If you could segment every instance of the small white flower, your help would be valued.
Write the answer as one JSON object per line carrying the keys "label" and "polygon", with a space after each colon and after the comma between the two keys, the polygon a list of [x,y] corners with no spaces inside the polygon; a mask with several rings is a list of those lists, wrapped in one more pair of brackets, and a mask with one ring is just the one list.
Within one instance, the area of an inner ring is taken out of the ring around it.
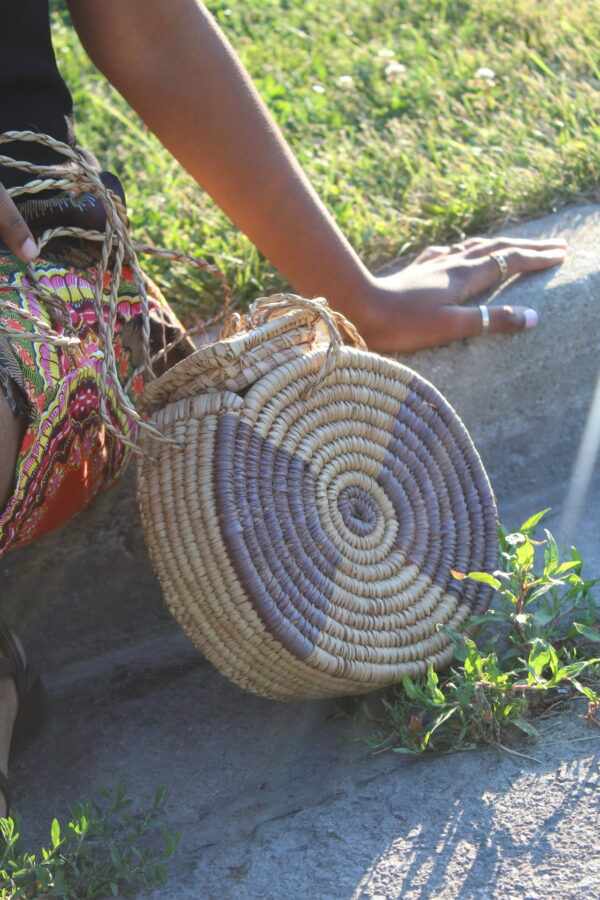
{"label": "small white flower", "polygon": [[385,74],[388,79],[397,77],[402,75],[406,71],[406,67],[402,64],[397,62],[392,62],[387,65],[385,69]]}
{"label": "small white flower", "polygon": [[321,94],[325,93],[325,88],[320,84],[314,84],[312,87],[313,91],[317,93]]}
{"label": "small white flower", "polygon": [[475,79],[495,79],[495,74],[494,70],[488,67],[480,67],[475,73]]}
{"label": "small white flower", "polygon": [[395,52],[391,49],[387,48],[383,48],[378,51],[377,56],[382,59],[393,59],[395,56]]}
{"label": "small white flower", "polygon": [[351,90],[354,86],[354,78],[350,75],[341,75],[337,80],[337,86],[342,89],[347,90]]}

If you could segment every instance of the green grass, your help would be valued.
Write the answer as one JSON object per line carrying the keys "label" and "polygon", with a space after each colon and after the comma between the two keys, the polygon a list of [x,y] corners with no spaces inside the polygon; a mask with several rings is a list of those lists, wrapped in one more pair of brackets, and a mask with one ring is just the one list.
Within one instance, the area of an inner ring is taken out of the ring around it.
{"label": "green grass", "polygon": [[[207,4],[235,46],[315,186],[362,257],[374,268],[428,244],[490,230],[515,219],[553,210],[568,202],[596,198],[600,176],[600,21],[596,0],[453,0],[327,0],[246,0],[242,3],[213,1]],[[79,140],[97,153],[103,165],[116,171],[126,184],[136,234],[162,245],[214,257],[229,277],[239,298],[245,300],[281,287],[280,278],[168,155],[88,61],[70,27],[62,2],[51,0],[58,63],[75,96]],[[182,314],[213,311],[220,301],[218,286],[208,283],[201,302],[194,300],[190,276],[162,269],[162,282]],[[493,78],[476,75],[481,67],[493,70]]]}

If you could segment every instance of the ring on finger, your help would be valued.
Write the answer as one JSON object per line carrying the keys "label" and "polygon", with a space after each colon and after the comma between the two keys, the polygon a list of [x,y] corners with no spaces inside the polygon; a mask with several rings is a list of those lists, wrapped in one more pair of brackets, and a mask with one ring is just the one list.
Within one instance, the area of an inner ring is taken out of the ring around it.
{"label": "ring on finger", "polygon": [[450,246],[450,251],[462,252],[466,250],[466,247],[464,243],[455,243]]}
{"label": "ring on finger", "polygon": [[478,306],[481,317],[482,324],[481,331],[482,336],[489,333],[490,325],[490,320],[489,311],[487,306],[483,304]]}
{"label": "ring on finger", "polygon": [[500,276],[499,281],[501,282],[505,280],[508,276],[508,267],[505,255],[498,251],[490,253],[490,257],[495,261],[499,268],[500,272]]}

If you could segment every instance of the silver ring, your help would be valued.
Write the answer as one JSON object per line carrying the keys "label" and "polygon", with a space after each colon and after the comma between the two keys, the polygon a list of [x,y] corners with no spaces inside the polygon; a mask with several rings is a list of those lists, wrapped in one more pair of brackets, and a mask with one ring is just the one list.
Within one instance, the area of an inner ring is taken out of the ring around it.
{"label": "silver ring", "polygon": [[482,323],[481,334],[485,335],[489,332],[490,324],[490,320],[489,311],[487,306],[482,304],[478,306],[481,317]]}
{"label": "silver ring", "polygon": [[500,272],[500,282],[504,281],[508,276],[508,268],[505,256],[499,252],[494,252],[489,255],[497,264],[499,268]]}

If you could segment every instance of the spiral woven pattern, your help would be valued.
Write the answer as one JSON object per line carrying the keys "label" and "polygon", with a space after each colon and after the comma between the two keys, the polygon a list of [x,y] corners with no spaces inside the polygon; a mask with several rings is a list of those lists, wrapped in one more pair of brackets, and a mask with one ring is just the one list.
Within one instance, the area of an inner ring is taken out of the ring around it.
{"label": "spiral woven pattern", "polygon": [[315,384],[315,377],[322,369],[325,351],[317,349],[283,363],[251,385],[244,396],[225,390],[177,400],[155,414],[153,421],[166,437],[173,438],[185,449],[141,437],[155,461],[142,457],[138,464],[138,494],[147,543],[171,612],[204,654],[227,676],[249,690],[279,699],[304,699],[366,692],[451,661],[453,642],[440,626],[460,629],[469,617],[486,609],[491,595],[488,586],[452,578],[451,571],[492,570],[496,565],[496,510],[488,479],[464,426],[438,391],[405,366],[362,350],[342,346],[336,367]]}

